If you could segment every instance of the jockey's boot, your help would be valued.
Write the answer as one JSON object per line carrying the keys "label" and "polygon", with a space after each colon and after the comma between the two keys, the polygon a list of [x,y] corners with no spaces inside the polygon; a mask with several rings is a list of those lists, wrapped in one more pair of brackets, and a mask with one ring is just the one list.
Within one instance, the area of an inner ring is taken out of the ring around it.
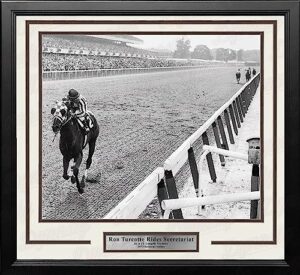
{"label": "jockey's boot", "polygon": [[86,134],[88,134],[90,130],[88,123],[89,122],[85,119],[84,121],[83,119],[83,123],[84,129]]}
{"label": "jockey's boot", "polygon": [[92,119],[88,116],[86,118],[88,126],[89,124],[89,129],[92,129],[93,128],[93,124]]}

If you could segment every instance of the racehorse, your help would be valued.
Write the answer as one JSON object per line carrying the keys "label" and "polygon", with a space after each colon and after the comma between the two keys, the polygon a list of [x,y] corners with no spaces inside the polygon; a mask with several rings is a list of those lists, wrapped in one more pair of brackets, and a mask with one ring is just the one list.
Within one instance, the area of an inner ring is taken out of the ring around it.
{"label": "racehorse", "polygon": [[245,78],[246,76],[246,82],[248,82],[251,78],[251,72],[252,71],[248,70],[246,72]]}
{"label": "racehorse", "polygon": [[[59,101],[55,107],[51,109],[51,113],[53,116],[53,120],[52,129],[55,135],[60,131],[60,137],[59,146],[61,153],[63,156],[63,178],[67,181],[70,177],[68,174],[69,163],[73,158],[75,165],[71,167],[73,174],[71,177],[71,182],[76,184],[79,193],[81,194],[84,192],[85,182],[90,167],[92,162],[92,157],[94,153],[96,141],[98,137],[99,133],[99,126],[95,117],[92,113],[88,112],[93,123],[93,128],[89,132],[86,137],[86,142],[85,139],[85,132],[80,126],[77,120],[74,116],[70,114],[68,107],[64,101]],[[83,157],[83,150],[88,143],[89,149],[85,172],[82,178],[81,182],[79,182],[79,168],[81,164]]]}
{"label": "racehorse", "polygon": [[238,85],[240,81],[241,73],[240,72],[236,72],[236,78]]}

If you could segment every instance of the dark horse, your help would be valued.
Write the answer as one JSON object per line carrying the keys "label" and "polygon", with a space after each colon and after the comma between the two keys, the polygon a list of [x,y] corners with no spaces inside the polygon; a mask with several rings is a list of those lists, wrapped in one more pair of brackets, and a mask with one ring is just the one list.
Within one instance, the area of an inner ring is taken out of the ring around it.
{"label": "dark horse", "polygon": [[245,74],[246,80],[247,83],[251,78],[251,70],[250,69],[246,71],[246,76]]}
{"label": "dark horse", "polygon": [[241,75],[242,74],[238,71],[237,73],[236,71],[236,79],[238,84],[239,84]]}
{"label": "dark horse", "polygon": [[[78,122],[76,118],[70,114],[69,110],[65,102],[61,101],[56,104],[55,108],[50,109],[53,116],[53,122],[52,129],[55,134],[60,133],[60,138],[59,147],[61,152],[63,156],[63,178],[67,181],[70,177],[68,174],[69,163],[73,158],[75,165],[71,167],[73,171],[71,178],[72,183],[76,183],[78,191],[81,195],[84,192],[85,182],[87,175],[88,169],[90,168],[92,161],[92,157],[94,153],[96,141],[99,134],[99,126],[93,114],[89,113],[90,116],[93,123],[93,128],[89,132],[87,136],[85,142],[85,134],[84,130],[80,127]],[[89,151],[87,160],[86,165],[86,169],[81,181],[80,183],[78,178],[79,172],[79,168],[81,164],[83,156],[83,148],[88,144],[89,146]]]}

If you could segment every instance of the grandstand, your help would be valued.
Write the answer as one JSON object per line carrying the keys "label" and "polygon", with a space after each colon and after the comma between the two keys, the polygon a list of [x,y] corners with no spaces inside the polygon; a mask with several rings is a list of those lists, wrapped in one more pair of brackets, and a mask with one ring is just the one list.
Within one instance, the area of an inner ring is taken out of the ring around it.
{"label": "grandstand", "polygon": [[191,64],[187,61],[181,62],[172,60],[162,59],[131,58],[117,57],[112,56],[108,57],[99,56],[81,55],[60,54],[54,53],[47,53],[43,55],[43,71],[64,71],[87,70],[112,69],[131,68],[145,68],[162,67],[183,66]]}
{"label": "grandstand", "polygon": [[127,45],[132,44],[142,43],[142,40],[128,35],[104,35],[100,36],[90,35],[43,35],[43,52],[48,52],[66,54],[74,54],[97,55],[107,55],[110,53],[114,55],[122,56],[135,57],[155,57],[155,52],[140,49]]}
{"label": "grandstand", "polygon": [[134,45],[143,43],[143,41],[133,36],[127,35],[43,35],[42,45],[43,61],[43,71],[59,71],[82,70],[108,69],[127,68],[139,68],[172,66],[183,65],[183,62],[177,62],[160,58],[161,54],[156,52],[137,48],[134,47]]}
{"label": "grandstand", "polygon": [[86,70],[90,71],[105,70],[134,69],[138,68],[149,69],[179,67],[188,66],[217,65],[225,61],[194,59],[189,58],[185,59],[172,58],[173,53],[169,50],[163,49],[157,50],[153,49],[147,50],[136,47],[143,44],[143,40],[131,35],[98,35],[60,34],[44,34],[42,38],[42,68],[45,75],[50,72],[59,72],[82,71]]}

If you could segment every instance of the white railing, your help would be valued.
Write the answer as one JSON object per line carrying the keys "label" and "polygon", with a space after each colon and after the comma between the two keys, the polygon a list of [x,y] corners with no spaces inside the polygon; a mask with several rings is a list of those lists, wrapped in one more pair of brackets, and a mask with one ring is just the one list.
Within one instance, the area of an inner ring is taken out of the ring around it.
{"label": "white railing", "polygon": [[104,219],[137,219],[139,215],[143,212],[150,203],[157,195],[157,186],[158,184],[164,176],[164,171],[162,167],[156,169],[140,184],[128,195],[115,207],[107,214],[105,215]]}
{"label": "white railing", "polygon": [[101,77],[117,75],[133,74],[138,73],[145,73],[165,71],[185,70],[192,69],[216,67],[223,67],[226,65],[202,63],[204,64],[200,64],[191,66],[181,66],[159,67],[137,68],[130,68],[108,69],[82,70],[62,71],[43,71],[42,75],[44,81],[51,80],[63,80],[83,78]]}
{"label": "white railing", "polygon": [[243,160],[248,161],[248,156],[249,155],[236,152],[231,151],[218,148],[212,146],[204,145],[203,148],[204,151],[206,151],[221,155]]}
{"label": "white railing", "polygon": [[186,208],[191,207],[215,204],[219,204],[231,202],[249,201],[254,200],[260,200],[260,191],[255,191],[253,192],[237,193],[218,195],[204,197],[194,198],[185,198],[173,199],[163,200],[161,205],[163,210],[165,210],[164,217],[164,218],[168,219],[171,210]]}

